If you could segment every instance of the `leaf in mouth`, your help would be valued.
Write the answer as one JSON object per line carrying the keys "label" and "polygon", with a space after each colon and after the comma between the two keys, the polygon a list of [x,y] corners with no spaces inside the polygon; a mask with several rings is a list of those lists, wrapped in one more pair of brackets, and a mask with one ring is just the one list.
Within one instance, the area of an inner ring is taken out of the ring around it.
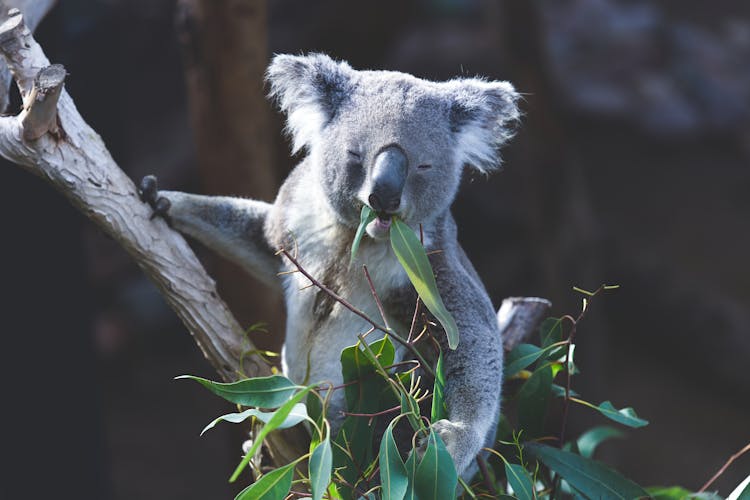
{"label": "leaf in mouth", "polygon": [[362,208],[360,218],[360,223],[357,229],[351,249],[351,260],[353,263],[361,241],[365,233],[366,226],[376,218],[376,214],[368,205],[363,205]]}

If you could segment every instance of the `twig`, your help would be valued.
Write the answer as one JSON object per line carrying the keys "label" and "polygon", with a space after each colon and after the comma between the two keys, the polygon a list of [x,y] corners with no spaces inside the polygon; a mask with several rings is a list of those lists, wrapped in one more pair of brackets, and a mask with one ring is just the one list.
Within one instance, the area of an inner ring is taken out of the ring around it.
{"label": "twig", "polygon": [[717,479],[721,476],[732,463],[746,452],[750,451],[750,443],[749,443],[739,451],[730,457],[722,467],[700,488],[697,493],[702,493]]}
{"label": "twig", "polygon": [[419,296],[417,296],[414,313],[407,338],[407,341],[411,343],[412,339],[415,329],[416,323],[420,308],[420,300]]}
{"label": "twig", "polygon": [[382,303],[376,291],[372,280],[366,265],[363,265],[362,267],[372,295],[375,301],[380,314],[385,325],[386,329],[391,330],[387,320]]}
{"label": "twig", "polygon": [[424,371],[430,375],[434,380],[435,372],[416,348],[394,332],[370,318],[367,314],[354,306],[345,299],[320,282],[307,272],[301,265],[286,249],[282,248],[277,252],[283,255],[313,284],[318,288],[347,309],[364,320],[377,330],[391,337],[410,351],[420,362]]}
{"label": "twig", "polygon": [[[569,367],[569,360],[571,347],[574,343],[578,324],[584,317],[589,308],[590,301],[604,290],[607,286],[603,284],[595,291],[591,293],[587,293],[589,299],[583,299],[586,301],[584,306],[576,319],[572,323],[571,329],[568,338],[565,358],[563,366],[566,376],[565,397],[563,403],[563,410],[561,422],[561,427],[558,445],[561,449],[563,447],[567,421],[570,400],[571,382],[571,373]],[[579,288],[575,290],[581,291]]]}

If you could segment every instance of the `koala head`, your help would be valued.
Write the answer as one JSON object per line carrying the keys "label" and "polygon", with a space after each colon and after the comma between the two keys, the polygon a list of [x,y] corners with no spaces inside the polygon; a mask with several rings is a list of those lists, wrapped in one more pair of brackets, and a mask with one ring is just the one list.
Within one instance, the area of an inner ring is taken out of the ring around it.
{"label": "koala head", "polygon": [[351,227],[357,226],[362,205],[367,203],[379,216],[367,229],[370,236],[379,239],[386,236],[391,216],[396,215],[414,227],[421,223],[427,224],[448,209],[454,199],[465,166],[486,174],[500,166],[499,147],[512,136],[512,126],[519,116],[516,104],[518,95],[510,83],[471,78],[464,78],[441,82],[426,81],[404,73],[387,71],[359,71],[319,53],[306,56],[276,55],[267,71],[271,95],[288,116],[287,129],[292,138],[294,152],[306,147],[318,179],[339,222]]}

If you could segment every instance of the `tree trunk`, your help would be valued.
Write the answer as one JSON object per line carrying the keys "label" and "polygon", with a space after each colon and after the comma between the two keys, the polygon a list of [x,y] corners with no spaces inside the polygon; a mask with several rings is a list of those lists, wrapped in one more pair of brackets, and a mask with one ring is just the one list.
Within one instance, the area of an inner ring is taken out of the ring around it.
{"label": "tree trunk", "polygon": [[[179,0],[177,7],[177,26],[185,66],[188,97],[201,184],[208,194],[245,196],[272,202],[278,187],[278,181],[272,160],[273,133],[270,122],[270,106],[264,96],[263,77],[268,58],[266,38],[267,30],[267,6],[265,0]],[[261,348],[279,349],[283,340],[283,317],[280,297],[267,291],[264,285],[247,275],[234,264],[221,260],[212,269],[221,293],[244,326],[260,322],[268,323],[271,335],[256,335],[251,338]]]}

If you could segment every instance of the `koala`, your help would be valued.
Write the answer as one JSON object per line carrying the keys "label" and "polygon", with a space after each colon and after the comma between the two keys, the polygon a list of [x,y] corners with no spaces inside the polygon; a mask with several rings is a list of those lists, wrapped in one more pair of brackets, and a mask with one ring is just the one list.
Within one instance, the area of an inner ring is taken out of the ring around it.
{"label": "koala", "polygon": [[[500,166],[499,148],[511,137],[518,117],[517,95],[511,83],[474,78],[460,78],[437,83],[394,71],[362,71],[322,54],[274,56],[267,73],[270,95],[286,115],[294,153],[304,150],[304,158],[290,173],[272,204],[255,200],[158,190],[154,176],[145,177],[141,186],[142,197],[176,229],[200,241],[284,294],[287,317],[286,337],[282,352],[282,372],[297,383],[325,381],[342,384],[340,352],[358,341],[357,335],[368,331],[370,325],[309,283],[289,261],[276,253],[281,247],[289,250],[312,276],[373,318],[381,318],[361,266],[367,265],[391,329],[408,333],[417,296],[389,243],[389,229],[394,215],[422,234],[442,299],[457,323],[461,340],[455,350],[449,349],[443,330],[433,331],[442,348],[446,381],[444,394],[449,418],[433,423],[454,461],[458,473],[468,480],[475,470],[475,458],[482,448],[493,444],[500,409],[503,351],[495,310],[480,279],[457,240],[457,226],[449,210],[465,170],[473,169],[486,175]],[[350,252],[363,205],[368,205],[378,215],[367,227],[354,264],[350,262]],[[333,392],[330,416],[335,428],[343,419],[338,411],[345,407],[343,391]],[[403,360],[409,352],[399,350],[396,357]],[[367,341],[376,340],[381,332],[372,332]]]}

